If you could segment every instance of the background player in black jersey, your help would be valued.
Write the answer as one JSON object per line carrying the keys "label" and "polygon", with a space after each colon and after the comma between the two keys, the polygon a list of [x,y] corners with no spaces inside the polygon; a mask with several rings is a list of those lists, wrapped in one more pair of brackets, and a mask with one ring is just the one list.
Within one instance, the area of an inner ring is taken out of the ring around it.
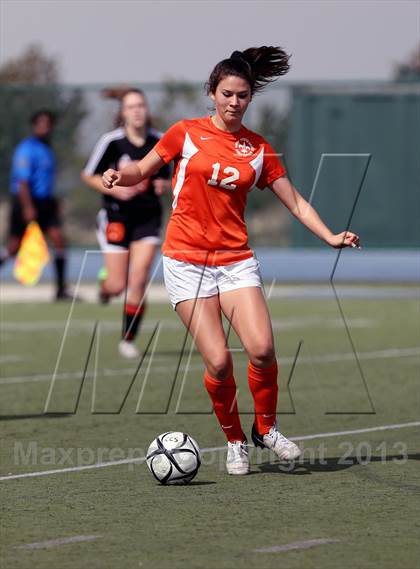
{"label": "background player in black jersey", "polygon": [[139,357],[139,351],[133,342],[136,336],[145,308],[145,292],[150,269],[160,240],[162,209],[159,196],[169,186],[169,170],[166,166],[154,176],[132,187],[117,187],[106,191],[101,180],[101,175],[109,168],[119,169],[130,162],[140,160],[152,149],[160,137],[160,133],[151,128],[148,108],[144,93],[137,89],[127,89],[123,91],[106,91],[104,95],[120,98],[119,123],[120,127],[103,135],[97,143],[87,164],[81,175],[86,184],[103,194],[103,205],[97,216],[97,237],[104,255],[105,268],[104,277],[100,282],[100,295],[103,302],[127,289],[124,307],[124,319],[123,336],[119,344],[119,351],[122,356],[129,358]]}

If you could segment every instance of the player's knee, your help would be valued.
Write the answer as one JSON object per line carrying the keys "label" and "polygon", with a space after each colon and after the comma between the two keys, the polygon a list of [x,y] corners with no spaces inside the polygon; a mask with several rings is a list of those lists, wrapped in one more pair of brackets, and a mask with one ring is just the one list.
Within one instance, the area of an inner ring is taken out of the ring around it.
{"label": "player's knee", "polygon": [[105,288],[106,288],[106,292],[111,295],[116,296],[120,294],[124,291],[125,287],[125,280],[121,279],[109,279],[109,277],[106,281]]}
{"label": "player's knee", "polygon": [[248,353],[250,361],[257,367],[268,367],[273,364],[276,359],[275,352],[274,348],[272,344],[266,344],[262,343],[262,344],[254,346]]}
{"label": "player's knee", "polygon": [[206,366],[208,371],[211,376],[216,379],[223,380],[230,376],[232,372],[232,364],[230,356],[228,353],[223,353],[219,354],[216,354],[210,358],[206,362]]}

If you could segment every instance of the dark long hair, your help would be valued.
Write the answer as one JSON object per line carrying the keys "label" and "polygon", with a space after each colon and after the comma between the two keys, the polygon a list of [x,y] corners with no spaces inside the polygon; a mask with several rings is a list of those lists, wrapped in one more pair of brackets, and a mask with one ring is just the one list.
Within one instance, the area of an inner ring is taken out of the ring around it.
{"label": "dark long hair", "polygon": [[[119,101],[119,109],[115,117],[114,123],[116,127],[120,127],[125,125],[122,118],[122,111],[123,101],[126,95],[133,93],[140,95],[146,100],[145,93],[141,89],[129,87],[113,87],[109,88],[103,89],[101,93],[103,97],[108,98],[115,99]],[[152,128],[152,121],[149,115],[146,121],[146,126],[148,129]]]}
{"label": "dark long hair", "polygon": [[252,95],[260,91],[269,83],[288,72],[290,67],[289,62],[290,56],[281,47],[265,46],[260,47],[252,47],[242,51],[234,51],[228,59],[225,59],[216,64],[206,84],[206,94],[215,93],[217,86],[222,79],[231,75],[241,77],[249,83]]}

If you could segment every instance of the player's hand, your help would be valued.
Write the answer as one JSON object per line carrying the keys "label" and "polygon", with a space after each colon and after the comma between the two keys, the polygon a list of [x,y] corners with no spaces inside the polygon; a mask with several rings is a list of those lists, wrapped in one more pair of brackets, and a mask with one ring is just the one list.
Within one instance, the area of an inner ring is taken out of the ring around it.
{"label": "player's hand", "polygon": [[359,236],[349,231],[345,231],[338,234],[331,236],[333,237],[327,241],[329,245],[335,248],[340,248],[351,247],[361,249],[360,240]]}
{"label": "player's hand", "polygon": [[102,177],[102,182],[104,187],[109,190],[110,189],[117,185],[121,178],[121,173],[113,169],[109,169],[104,172],[104,173]]}
{"label": "player's hand", "polygon": [[136,186],[127,187],[121,186],[113,186],[111,191],[110,194],[111,195],[117,199],[120,200],[124,201],[128,201],[138,194],[138,190]]}
{"label": "player's hand", "polygon": [[32,205],[27,205],[23,208],[22,212],[25,223],[29,223],[37,219],[37,212],[36,208]]}

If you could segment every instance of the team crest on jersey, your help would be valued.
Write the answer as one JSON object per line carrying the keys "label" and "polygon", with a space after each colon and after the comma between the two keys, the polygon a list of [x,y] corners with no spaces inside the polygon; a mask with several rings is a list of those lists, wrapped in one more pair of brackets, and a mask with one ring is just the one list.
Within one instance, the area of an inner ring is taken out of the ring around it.
{"label": "team crest on jersey", "polygon": [[247,138],[241,138],[236,141],[235,146],[235,150],[238,155],[246,157],[252,155],[254,151],[254,148],[251,143]]}

